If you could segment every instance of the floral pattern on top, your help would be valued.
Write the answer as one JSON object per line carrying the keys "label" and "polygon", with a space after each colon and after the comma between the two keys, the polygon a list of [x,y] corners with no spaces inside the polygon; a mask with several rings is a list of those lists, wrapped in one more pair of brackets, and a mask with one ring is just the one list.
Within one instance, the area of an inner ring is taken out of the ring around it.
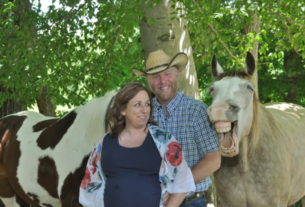
{"label": "floral pattern on top", "polygon": [[89,169],[90,168],[86,167],[85,175],[81,183],[81,187],[82,189],[86,189],[87,184],[91,182],[90,173]]}
{"label": "floral pattern on top", "polygon": [[167,160],[174,166],[179,166],[181,163],[183,159],[182,150],[182,148],[178,142],[171,142],[168,146],[168,150],[166,152]]}
{"label": "floral pattern on top", "polygon": [[[167,191],[172,194],[175,193],[190,193],[195,190],[195,183],[191,171],[184,158],[181,146],[170,133],[156,126],[148,125],[148,128],[150,132],[162,159],[159,173],[159,177],[161,192],[160,207],[164,207],[161,202],[165,192]],[[98,142],[92,152],[88,160],[85,175],[80,186],[79,202],[85,207],[104,207],[104,191],[107,179],[103,172],[101,165],[101,155],[105,134]]]}
{"label": "floral pattern on top", "polygon": [[156,141],[157,141],[164,144],[165,143],[167,143],[171,138],[171,134],[163,129],[155,126],[152,126],[151,129],[151,133],[155,140]]}

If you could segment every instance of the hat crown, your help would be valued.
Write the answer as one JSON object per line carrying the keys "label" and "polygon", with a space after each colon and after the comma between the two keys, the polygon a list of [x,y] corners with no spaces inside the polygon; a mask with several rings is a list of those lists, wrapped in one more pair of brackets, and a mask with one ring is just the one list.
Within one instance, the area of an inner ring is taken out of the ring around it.
{"label": "hat crown", "polygon": [[145,63],[146,71],[142,71],[138,69],[134,68],[132,70],[133,73],[139,76],[143,77],[147,77],[147,75],[151,74],[158,73],[167,69],[174,66],[179,72],[183,70],[186,66],[188,62],[188,57],[186,53],[182,52],[177,53],[173,58],[172,58],[162,50],[156,50],[158,51],[150,52],[148,55],[147,59]]}
{"label": "hat crown", "polygon": [[170,56],[166,54],[163,50],[156,50],[158,51],[150,52],[149,54],[145,64],[146,70],[148,70],[148,69],[163,65],[168,64],[172,61],[171,60]]}

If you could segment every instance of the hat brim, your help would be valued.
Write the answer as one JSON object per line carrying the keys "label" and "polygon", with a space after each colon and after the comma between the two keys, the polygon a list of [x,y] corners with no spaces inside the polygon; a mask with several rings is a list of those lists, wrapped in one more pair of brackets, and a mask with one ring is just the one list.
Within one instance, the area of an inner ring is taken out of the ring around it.
{"label": "hat brim", "polygon": [[148,75],[158,73],[167,69],[171,67],[175,66],[179,72],[183,70],[186,66],[188,62],[188,58],[186,54],[182,52],[180,52],[172,59],[168,66],[162,66],[154,69],[147,72],[134,68],[132,70],[133,73],[138,76],[146,78],[147,76]]}

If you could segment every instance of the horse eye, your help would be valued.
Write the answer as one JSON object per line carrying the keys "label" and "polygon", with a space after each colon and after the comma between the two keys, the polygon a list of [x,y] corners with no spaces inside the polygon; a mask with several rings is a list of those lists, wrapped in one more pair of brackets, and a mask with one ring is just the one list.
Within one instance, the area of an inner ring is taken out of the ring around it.
{"label": "horse eye", "polygon": [[249,90],[254,91],[253,87],[249,85],[247,85],[247,89],[251,89]]}
{"label": "horse eye", "polygon": [[212,86],[209,90],[209,94],[211,95],[211,94],[214,90],[214,88]]}

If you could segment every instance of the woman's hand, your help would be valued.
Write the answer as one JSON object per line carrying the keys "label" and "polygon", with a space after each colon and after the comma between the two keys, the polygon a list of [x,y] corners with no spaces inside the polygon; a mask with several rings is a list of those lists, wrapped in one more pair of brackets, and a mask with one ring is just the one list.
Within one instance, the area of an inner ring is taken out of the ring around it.
{"label": "woman's hand", "polygon": [[175,193],[171,195],[167,204],[166,203],[166,207],[179,207],[182,202],[187,194],[188,193]]}
{"label": "woman's hand", "polygon": [[166,191],[163,197],[162,201],[162,205],[165,206],[167,205],[171,195],[168,191]]}

